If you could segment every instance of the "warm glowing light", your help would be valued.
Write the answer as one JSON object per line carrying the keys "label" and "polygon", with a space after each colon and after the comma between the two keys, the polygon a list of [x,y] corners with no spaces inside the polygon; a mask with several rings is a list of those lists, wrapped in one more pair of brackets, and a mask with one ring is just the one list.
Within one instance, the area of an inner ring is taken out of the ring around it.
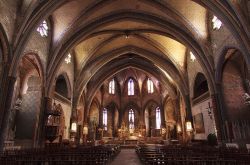
{"label": "warm glowing light", "polygon": [[182,131],[180,124],[178,124],[177,127],[177,132],[179,133],[183,132]]}
{"label": "warm glowing light", "polygon": [[77,125],[74,121],[71,125],[71,130],[72,132],[76,132],[77,130]]}
{"label": "warm glowing light", "polygon": [[195,55],[190,51],[190,58],[193,63],[196,59]]}
{"label": "warm glowing light", "polygon": [[212,20],[212,25],[214,30],[219,30],[221,28],[222,24],[222,23],[215,15]]}
{"label": "warm glowing light", "polygon": [[187,121],[186,124],[186,131],[190,132],[191,130],[192,132],[192,125],[190,121]]}
{"label": "warm glowing light", "polygon": [[86,135],[88,134],[88,128],[89,127],[85,126],[83,128],[83,134]]}
{"label": "warm glowing light", "polygon": [[167,131],[166,128],[161,128],[161,133],[162,135],[166,134]]}

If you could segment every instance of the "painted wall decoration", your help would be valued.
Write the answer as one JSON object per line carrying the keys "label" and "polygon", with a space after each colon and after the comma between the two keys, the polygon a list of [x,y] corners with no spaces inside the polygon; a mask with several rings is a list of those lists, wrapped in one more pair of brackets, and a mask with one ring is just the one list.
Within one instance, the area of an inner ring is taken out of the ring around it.
{"label": "painted wall decoration", "polygon": [[205,129],[204,125],[203,114],[201,113],[199,113],[193,116],[194,124],[195,129],[196,133],[205,133]]}

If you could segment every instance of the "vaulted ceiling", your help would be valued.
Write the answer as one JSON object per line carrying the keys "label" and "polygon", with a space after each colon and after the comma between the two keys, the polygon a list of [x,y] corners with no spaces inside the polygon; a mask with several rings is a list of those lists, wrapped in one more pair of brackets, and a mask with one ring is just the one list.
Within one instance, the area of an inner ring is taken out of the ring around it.
{"label": "vaulted ceiling", "polygon": [[[189,94],[188,81],[186,72],[187,60],[187,55],[192,51],[207,76],[208,82],[213,83],[212,77],[214,65],[211,59],[212,52],[209,47],[209,13],[220,10],[229,3],[225,2],[194,0],[120,0],[71,0],[49,1],[23,0],[23,12],[31,16],[26,20],[37,24],[43,21],[36,18],[48,18],[51,29],[51,49],[47,66],[48,84],[52,83],[56,74],[64,59],[69,53],[73,56],[75,68],[75,87],[74,91],[79,91],[76,97],[76,99],[85,88],[90,81],[97,80],[104,81],[103,77],[107,78],[126,68],[131,67],[143,70],[147,72],[151,70],[155,73],[160,74],[161,79],[165,81],[168,88],[175,88],[179,89],[182,94]],[[230,18],[226,18],[227,12],[222,12],[219,16],[225,18],[227,22],[233,22],[232,26],[238,27],[237,21]],[[28,32],[30,23],[20,29]],[[34,12],[29,12],[33,4]],[[20,37],[20,41],[25,40],[25,37]],[[239,35],[244,34],[244,31],[240,31]],[[211,9],[215,11],[207,10]]]}
{"label": "vaulted ceiling", "polygon": [[[74,55],[77,74],[76,82],[80,84],[79,90],[83,89],[88,81],[104,66],[109,67],[106,64],[124,54],[136,54],[151,61],[151,65],[143,66],[151,68],[156,67],[168,81],[180,88],[179,85],[183,86],[183,92],[185,92],[186,81],[183,79],[186,65],[186,58],[188,47],[183,36],[183,34],[205,43],[207,38],[207,10],[203,7],[196,3],[188,0],[153,1],[141,0],[123,0],[103,1],[81,0],[74,0],[63,4],[52,13],[53,31],[53,38],[54,52],[58,53],[58,57],[63,53],[65,54],[70,53]],[[71,46],[65,52],[61,48],[63,42]],[[181,32],[177,31],[180,27]]]}

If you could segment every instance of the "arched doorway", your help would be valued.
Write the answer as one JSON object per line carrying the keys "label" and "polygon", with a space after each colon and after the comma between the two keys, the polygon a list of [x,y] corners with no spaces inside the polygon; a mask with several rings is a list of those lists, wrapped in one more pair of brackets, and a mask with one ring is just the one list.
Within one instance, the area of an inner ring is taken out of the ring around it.
{"label": "arched doorway", "polygon": [[12,98],[13,106],[11,110],[8,127],[8,136],[6,140],[14,141],[14,145],[29,148],[35,146],[38,138],[38,127],[39,117],[41,107],[42,85],[42,72],[40,64],[37,56],[33,54],[30,54],[23,56],[20,62],[18,71],[17,76],[17,80],[15,84],[14,94]]}
{"label": "arched doorway", "polygon": [[106,108],[103,109],[103,122],[104,132],[103,136],[110,137],[117,137],[118,135],[118,129],[119,113],[117,107],[118,106],[114,103],[111,103],[107,105]]}
{"label": "arched doorway", "polygon": [[92,102],[92,103],[89,110],[88,127],[89,131],[88,132],[88,139],[93,140],[97,139],[96,138],[96,132],[99,125],[99,120],[100,122],[99,118],[100,116],[99,111],[100,107],[98,102],[95,98]]}
{"label": "arched doorway", "polygon": [[225,123],[226,127],[227,137],[229,141],[237,142],[240,144],[249,143],[250,139],[250,132],[249,134],[250,126],[250,122],[249,118],[250,114],[249,109],[250,104],[248,103],[249,97],[249,83],[247,66],[245,61],[242,55],[239,51],[234,51],[230,54],[227,54],[226,59],[223,65],[222,74],[222,92],[224,103],[226,120]]}
{"label": "arched doorway", "polygon": [[158,104],[154,101],[149,101],[146,105],[144,112],[144,117],[146,129],[146,136],[149,137],[160,137],[161,135],[160,128],[161,130],[161,110]]}

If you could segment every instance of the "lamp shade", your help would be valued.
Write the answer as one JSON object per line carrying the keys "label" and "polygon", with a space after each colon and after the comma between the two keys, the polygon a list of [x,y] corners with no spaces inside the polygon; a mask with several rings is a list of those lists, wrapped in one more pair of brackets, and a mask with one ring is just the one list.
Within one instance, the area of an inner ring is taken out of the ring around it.
{"label": "lamp shade", "polygon": [[76,132],[77,130],[77,126],[76,122],[72,122],[71,126],[71,130],[72,132]]}
{"label": "lamp shade", "polygon": [[192,131],[192,125],[190,121],[187,121],[186,124],[186,131],[190,131],[188,132]]}
{"label": "lamp shade", "polygon": [[86,135],[88,134],[88,128],[89,127],[85,126],[83,128],[83,134]]}
{"label": "lamp shade", "polygon": [[180,124],[177,124],[177,133],[181,133],[182,131]]}

